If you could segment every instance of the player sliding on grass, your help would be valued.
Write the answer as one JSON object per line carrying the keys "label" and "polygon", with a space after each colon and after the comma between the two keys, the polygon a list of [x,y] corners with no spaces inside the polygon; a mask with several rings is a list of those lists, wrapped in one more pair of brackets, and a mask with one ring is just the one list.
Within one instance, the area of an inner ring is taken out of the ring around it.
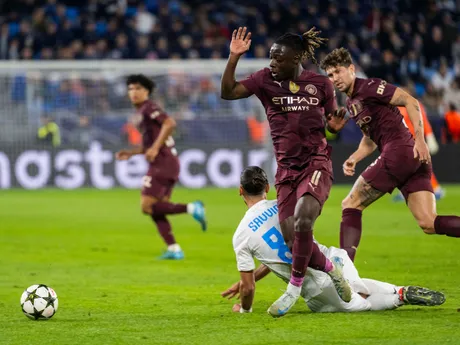
{"label": "player sliding on grass", "polygon": [[276,185],[280,224],[284,236],[294,227],[292,275],[286,291],[269,309],[269,313],[274,316],[283,316],[294,305],[300,294],[307,267],[316,267],[330,275],[341,298],[348,302],[351,298],[351,288],[343,277],[340,263],[334,263],[327,259],[313,244],[313,227],[329,194],[332,183],[332,167],[330,157],[330,148],[326,142],[324,118],[327,113],[327,122],[339,127],[344,120],[337,108],[333,85],[326,77],[304,69],[301,63],[307,58],[315,62],[314,51],[325,41],[314,28],[300,35],[287,33],[276,39],[270,50],[270,68],[265,68],[251,75],[246,80],[236,81],[234,76],[237,64],[241,56],[249,49],[251,41],[251,33],[241,27],[233,32],[228,62],[222,78],[221,98],[231,100],[245,98],[255,94],[263,104],[269,122],[278,168],[276,175]]}
{"label": "player sliding on grass", "polygon": [[[400,189],[414,218],[425,233],[460,237],[460,216],[437,216],[436,211],[436,202],[431,183],[432,166],[428,147],[424,139],[424,129],[418,101],[401,89],[378,78],[365,79],[357,78],[350,54],[345,48],[339,48],[327,55],[321,63],[321,68],[325,70],[329,78],[340,91],[348,94],[347,105],[351,117],[360,127],[364,135],[358,149],[344,162],[343,169],[346,176],[353,176],[356,164],[378,148],[381,154],[358,178],[349,194],[342,202],[342,222],[340,228],[340,247],[345,249],[353,261],[361,237],[362,225],[362,211],[386,193],[390,193],[396,188]],[[398,105],[406,108],[411,122],[415,130],[415,140],[404,123]],[[342,130],[344,122],[332,128],[336,131]]]}
{"label": "player sliding on grass", "polygon": [[116,158],[120,160],[125,160],[136,154],[144,154],[149,164],[148,172],[143,178],[143,184],[141,202],[141,209],[144,214],[150,215],[164,241],[168,246],[166,252],[159,258],[166,259],[182,259],[184,255],[172,232],[171,226],[166,216],[172,214],[189,213],[201,224],[202,230],[206,231],[206,222],[204,206],[199,200],[188,204],[173,204],[169,200],[175,185],[178,180],[180,167],[174,140],[171,135],[176,126],[175,120],[167,115],[156,103],[149,99],[155,88],[155,83],[144,75],[132,75],[127,78],[128,94],[131,102],[136,109],[136,122],[142,134],[142,146],[138,149],[118,151]]}
{"label": "player sliding on grass", "polygon": [[[224,292],[221,296],[231,298],[239,294],[242,303],[233,305],[233,311],[242,313],[252,311],[255,287],[255,282],[263,278],[271,271],[285,282],[289,281],[292,259],[290,251],[279,229],[280,225],[277,218],[278,210],[276,200],[270,201],[266,199],[269,186],[265,172],[260,167],[248,167],[242,172],[240,182],[240,194],[249,209],[240,223],[233,237],[233,246],[236,254],[237,266],[242,279]],[[441,305],[446,300],[442,293],[423,288],[412,286],[402,287],[370,279],[361,279],[353,263],[349,258],[346,251],[332,247],[328,248],[322,245],[314,243],[331,261],[344,261],[344,277],[349,281],[353,289],[352,300],[348,303],[343,302],[339,297],[329,276],[321,271],[309,270],[302,285],[301,294],[310,309],[315,312],[350,312],[393,309],[406,304],[430,306]],[[262,263],[255,271],[254,257]]]}

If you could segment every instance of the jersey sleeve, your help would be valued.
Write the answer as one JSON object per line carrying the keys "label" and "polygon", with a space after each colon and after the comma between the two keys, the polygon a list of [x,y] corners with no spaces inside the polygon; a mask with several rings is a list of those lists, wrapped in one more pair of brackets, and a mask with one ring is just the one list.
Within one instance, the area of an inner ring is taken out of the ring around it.
{"label": "jersey sleeve", "polygon": [[326,78],[325,89],[325,94],[324,105],[325,115],[327,115],[333,113],[337,108],[336,93],[333,84],[327,79]]}
{"label": "jersey sleeve", "polygon": [[155,104],[145,107],[145,108],[142,113],[145,120],[150,122],[156,122],[160,124],[161,125],[168,117],[168,115],[162,108]]}
{"label": "jersey sleeve", "polygon": [[233,242],[235,254],[236,254],[237,267],[238,271],[243,272],[251,271],[255,269],[255,263],[253,257],[249,248],[248,240],[241,241],[237,237]]}
{"label": "jersey sleeve", "polygon": [[375,102],[381,104],[385,104],[383,105],[389,104],[397,88],[396,86],[388,83],[384,80],[377,78],[367,79],[361,89],[364,93],[365,98],[370,99]]}
{"label": "jersey sleeve", "polygon": [[247,78],[240,81],[239,82],[248,89],[251,93],[252,94],[254,94],[260,99],[262,95],[261,88],[261,87],[263,83],[263,76],[265,72],[264,70],[260,70],[248,76]]}

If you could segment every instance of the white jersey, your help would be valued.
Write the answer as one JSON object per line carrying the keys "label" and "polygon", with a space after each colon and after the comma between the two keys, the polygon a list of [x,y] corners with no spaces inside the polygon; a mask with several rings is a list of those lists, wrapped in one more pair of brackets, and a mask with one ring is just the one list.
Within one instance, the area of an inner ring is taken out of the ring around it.
{"label": "white jersey", "polygon": [[[241,221],[233,237],[233,246],[235,251],[237,263],[237,269],[240,271],[250,271],[255,269],[254,257],[268,267],[272,272],[285,281],[288,282],[290,278],[292,259],[292,255],[281,233],[278,215],[278,209],[276,200],[262,200],[251,207],[246,213],[244,217]],[[302,294],[304,298],[311,298],[321,293],[321,287],[328,278],[327,274],[312,269],[308,269]],[[325,251],[327,248],[320,245],[320,249]]]}
{"label": "white jersey", "polygon": [[[275,274],[286,282],[289,282],[291,271],[292,255],[281,233],[278,215],[278,209],[276,200],[262,200],[251,207],[241,221],[233,237],[233,245],[236,255],[237,267],[240,272],[255,270],[254,258],[264,264]],[[315,297],[321,298],[324,292],[331,290],[338,298],[330,278],[326,273],[309,268],[303,284],[301,294],[304,299],[313,302]],[[354,291],[367,293],[367,289],[358,274],[353,264],[344,250],[333,247],[329,248],[317,243],[321,251],[326,257],[339,256],[344,259],[344,275],[348,272],[347,277]],[[334,311],[313,304],[309,307],[314,311]]]}

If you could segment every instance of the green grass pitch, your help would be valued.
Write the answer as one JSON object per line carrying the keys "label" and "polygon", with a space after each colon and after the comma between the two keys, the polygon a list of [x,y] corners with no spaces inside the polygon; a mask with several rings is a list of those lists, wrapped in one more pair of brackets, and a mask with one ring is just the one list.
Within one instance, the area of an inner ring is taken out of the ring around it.
{"label": "green grass pitch", "polygon": [[[203,189],[199,190],[178,189],[172,198],[175,202],[184,202],[200,199],[206,203],[210,230],[202,234],[197,223],[187,215],[171,217],[176,236],[185,251],[186,259],[176,263],[155,260],[164,247],[151,220],[140,213],[139,191],[119,190],[104,191],[90,190],[66,191],[51,190],[35,191],[2,191],[0,195],[0,344],[220,344],[460,344],[460,294],[459,239],[425,235],[418,228],[404,204],[393,204],[387,196],[365,211],[363,237],[358,253],[356,263],[361,276],[403,285],[416,284],[443,291],[448,299],[443,306],[434,308],[404,307],[394,311],[347,314],[312,314],[300,300],[292,312],[280,319],[273,319],[265,312],[286,285],[271,275],[257,285],[254,312],[244,315],[231,313],[232,302],[222,299],[219,294],[238,279],[231,241],[233,232],[246,209],[236,190]],[[55,288],[59,298],[59,310],[52,320],[39,322],[28,320],[20,310],[19,299],[23,290],[34,283],[43,283]],[[338,245],[341,200],[349,190],[348,186],[335,186],[315,229],[316,238],[325,245]],[[438,213],[460,214],[460,186],[447,186],[447,198],[438,203]]]}

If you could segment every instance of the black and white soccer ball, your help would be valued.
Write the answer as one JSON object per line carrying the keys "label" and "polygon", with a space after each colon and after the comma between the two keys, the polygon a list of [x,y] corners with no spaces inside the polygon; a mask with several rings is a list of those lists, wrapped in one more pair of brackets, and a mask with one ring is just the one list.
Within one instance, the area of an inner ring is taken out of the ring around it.
{"label": "black and white soccer ball", "polygon": [[46,320],[51,318],[56,312],[58,308],[58,299],[56,294],[53,289],[43,284],[36,284],[27,288],[23,293],[20,300],[22,310],[25,315],[29,318],[35,320]]}

